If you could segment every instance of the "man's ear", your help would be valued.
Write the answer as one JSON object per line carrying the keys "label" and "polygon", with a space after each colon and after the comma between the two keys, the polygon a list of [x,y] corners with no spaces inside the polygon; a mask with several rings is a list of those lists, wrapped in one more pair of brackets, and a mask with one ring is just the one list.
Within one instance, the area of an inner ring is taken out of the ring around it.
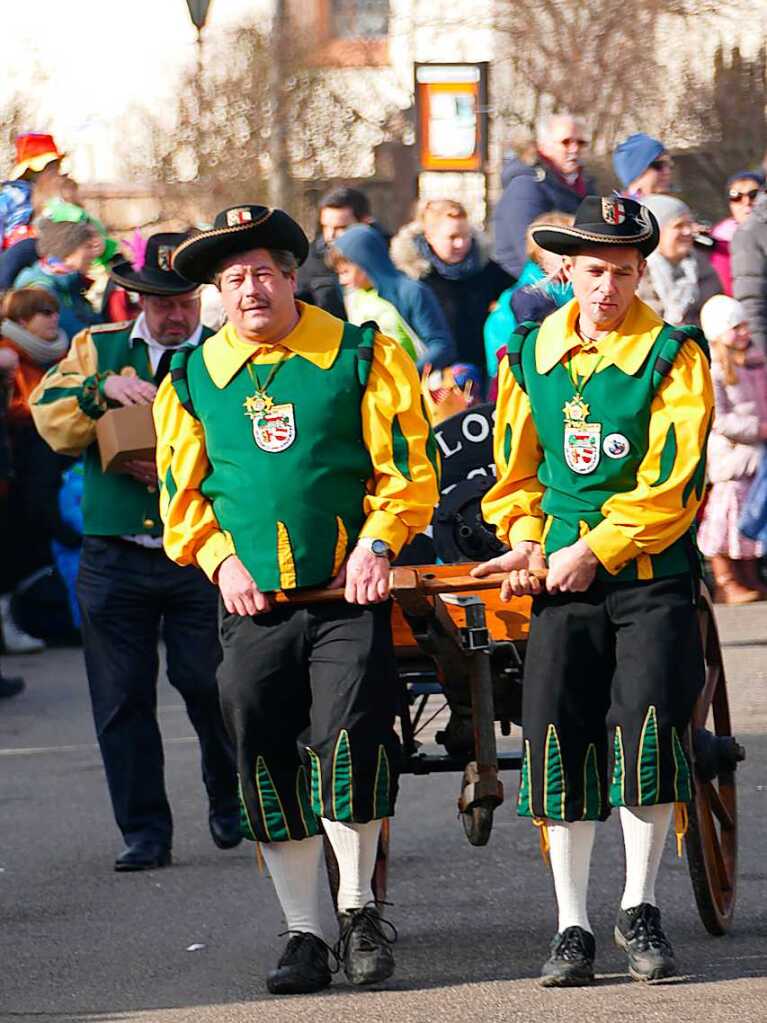
{"label": "man's ear", "polygon": [[562,259],[561,268],[567,281],[572,281],[575,258],[574,256],[564,256]]}
{"label": "man's ear", "polygon": [[647,265],[646,259],[640,258],[638,265],[638,275],[637,282],[641,281],[646,269]]}
{"label": "man's ear", "polygon": [[145,309],[145,296],[139,293],[138,298],[138,304],[143,313]]}

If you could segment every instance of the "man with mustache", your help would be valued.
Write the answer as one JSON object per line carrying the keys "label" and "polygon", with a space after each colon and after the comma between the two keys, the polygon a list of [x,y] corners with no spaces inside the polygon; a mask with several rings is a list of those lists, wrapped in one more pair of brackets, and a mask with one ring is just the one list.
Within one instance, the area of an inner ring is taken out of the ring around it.
{"label": "man with mustache", "polygon": [[[438,497],[434,442],[423,410],[417,369],[400,345],[368,324],[358,327],[296,300],[296,269],[306,258],[310,244],[300,226],[283,211],[245,203],[218,213],[213,229],[183,242],[174,254],[174,268],[194,283],[218,286],[229,323],[201,346],[178,354],[155,405],[166,552],[181,565],[198,564],[219,588],[223,659],[218,678],[225,721],[236,744],[245,836],[260,842],[291,936],[267,983],[274,994],[304,993],[325,988],[331,980],[319,913],[321,834],[327,834],[340,866],[338,955],[351,984],[373,984],[387,979],[394,971],[390,931],[373,901],[371,882],[382,819],[394,813],[400,749],[393,728],[397,698],[389,603],[389,562],[405,543],[428,525]],[[329,585],[344,591],[342,600],[303,606],[276,603],[275,592]]]}
{"label": "man with mustache", "polygon": [[241,842],[235,763],[219,707],[215,675],[220,658],[216,626],[216,592],[202,572],[192,567],[181,568],[166,558],[162,546],[155,462],[131,461],[120,474],[102,471],[95,437],[97,420],[111,407],[151,404],[176,350],[184,345],[196,346],[212,333],[201,327],[199,289],[171,270],[171,254],[187,235],[161,232],[148,239],[144,266],[139,270],[124,262],[112,269],[114,282],[140,295],[141,314],[133,325],[129,322],[92,327],[76,335],[68,355],[45,376],[29,400],[37,429],[54,450],[84,457],[84,536],[78,583],[84,648],[94,719],[116,820],[127,846],[114,863],[119,873],[163,867],[171,862],[172,819],[164,782],[163,751],[156,713],[159,635],[165,640],[168,680],[180,692],[200,742],[203,779],[209,801],[209,830],[218,848],[229,849]]}

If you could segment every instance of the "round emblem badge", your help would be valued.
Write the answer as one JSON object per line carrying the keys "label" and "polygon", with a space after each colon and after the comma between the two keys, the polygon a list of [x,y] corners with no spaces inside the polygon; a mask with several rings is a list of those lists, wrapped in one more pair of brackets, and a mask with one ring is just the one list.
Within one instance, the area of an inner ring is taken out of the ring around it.
{"label": "round emblem badge", "polygon": [[603,450],[606,456],[610,458],[616,459],[625,457],[628,453],[630,447],[628,439],[623,435],[619,433],[611,433],[604,438],[603,445]]}

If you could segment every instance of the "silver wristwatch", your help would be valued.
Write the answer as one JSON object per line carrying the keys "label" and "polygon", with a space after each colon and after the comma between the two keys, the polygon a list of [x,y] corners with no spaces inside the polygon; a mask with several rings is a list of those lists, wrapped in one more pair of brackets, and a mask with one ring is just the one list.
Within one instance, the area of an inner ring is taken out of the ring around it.
{"label": "silver wristwatch", "polygon": [[387,543],[380,539],[373,539],[366,537],[358,539],[358,544],[367,549],[375,556],[391,560],[393,553]]}

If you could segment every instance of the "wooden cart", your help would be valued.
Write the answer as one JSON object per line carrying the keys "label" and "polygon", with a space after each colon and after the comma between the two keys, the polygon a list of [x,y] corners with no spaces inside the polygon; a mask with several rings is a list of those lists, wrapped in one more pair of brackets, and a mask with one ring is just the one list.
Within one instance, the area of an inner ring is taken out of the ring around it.
{"label": "wooden cart", "polygon": [[[504,604],[499,601],[500,575],[476,581],[469,574],[471,563],[392,569],[393,623],[400,690],[399,728],[402,745],[402,773],[419,775],[456,771],[462,775],[457,807],[468,839],[474,845],[485,845],[490,837],[495,809],[504,801],[500,771],[521,767],[521,750],[498,754],[496,742],[496,721],[505,736],[520,719],[522,675],[530,613],[530,598],[515,598]],[[732,735],[725,675],[711,599],[704,586],[698,605],[706,668],[706,682],[695,708],[687,740],[695,770],[695,793],[689,808],[689,828],[686,839],[687,859],[698,909],[705,928],[713,935],[723,935],[731,926],[736,898],[737,842],[736,767],[746,754]],[[385,901],[390,844],[389,821],[384,822],[373,880],[375,899]],[[445,753],[425,752],[418,735],[448,705],[450,721],[435,737]],[[318,591],[281,598],[292,603],[342,599],[342,591]],[[327,845],[330,888],[337,889],[337,866]]]}

